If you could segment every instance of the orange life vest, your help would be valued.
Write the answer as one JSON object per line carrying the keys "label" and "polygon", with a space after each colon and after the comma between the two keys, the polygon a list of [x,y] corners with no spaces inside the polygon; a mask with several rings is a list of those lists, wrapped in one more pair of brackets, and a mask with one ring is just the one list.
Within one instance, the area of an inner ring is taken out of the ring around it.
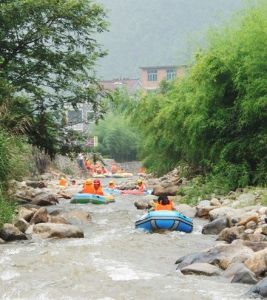
{"label": "orange life vest", "polygon": [[155,210],[173,210],[174,208],[173,202],[171,201],[168,202],[170,203],[166,205],[162,205],[161,203],[156,203],[155,208]]}
{"label": "orange life vest", "polygon": [[100,185],[97,189],[94,185],[94,194],[100,195],[104,195],[104,193],[101,186]]}
{"label": "orange life vest", "polygon": [[59,185],[65,187],[66,187],[67,184],[67,180],[65,178],[61,178],[59,181]]}
{"label": "orange life vest", "polygon": [[94,194],[95,192],[95,190],[93,184],[87,184],[85,183],[83,187],[83,193]]}

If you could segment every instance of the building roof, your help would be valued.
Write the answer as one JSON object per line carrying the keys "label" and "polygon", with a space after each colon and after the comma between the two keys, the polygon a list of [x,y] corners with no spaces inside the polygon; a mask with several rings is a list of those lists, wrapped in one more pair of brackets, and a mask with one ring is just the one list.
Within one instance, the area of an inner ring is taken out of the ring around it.
{"label": "building roof", "polygon": [[139,68],[144,70],[151,69],[163,69],[176,68],[187,67],[187,65],[178,65],[180,66],[176,65],[169,65],[167,66],[151,66],[141,67]]}
{"label": "building roof", "polygon": [[100,81],[100,83],[106,90],[113,91],[119,88],[123,87],[127,89],[129,93],[133,93],[137,91],[139,89],[140,85],[140,80],[138,79],[131,79],[125,78],[123,79],[117,79]]}

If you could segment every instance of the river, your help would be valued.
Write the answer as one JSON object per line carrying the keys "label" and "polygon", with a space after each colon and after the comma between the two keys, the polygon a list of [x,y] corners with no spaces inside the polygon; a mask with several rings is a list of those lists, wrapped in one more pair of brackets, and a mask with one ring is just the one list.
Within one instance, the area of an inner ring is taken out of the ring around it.
{"label": "river", "polygon": [[104,206],[90,205],[77,205],[71,204],[67,201],[62,202],[56,207],[67,210],[80,208],[91,213],[92,220],[89,224],[81,226],[85,233],[85,239],[43,240],[32,240],[24,242],[17,242],[0,245],[0,291],[1,299],[44,300],[92,299],[97,300],[164,299],[168,300],[177,299],[181,300],[222,299],[246,299],[241,296],[248,290],[249,286],[238,284],[231,284],[224,280],[215,277],[195,276],[185,276],[176,271],[175,261],[181,256],[207,248],[214,244],[215,237],[201,235],[201,228],[205,222],[198,219],[194,219],[194,230],[192,234],[185,234],[176,232],[148,234],[134,229],[134,221],[144,213],[135,209],[133,203],[137,196],[118,196],[115,203]]}

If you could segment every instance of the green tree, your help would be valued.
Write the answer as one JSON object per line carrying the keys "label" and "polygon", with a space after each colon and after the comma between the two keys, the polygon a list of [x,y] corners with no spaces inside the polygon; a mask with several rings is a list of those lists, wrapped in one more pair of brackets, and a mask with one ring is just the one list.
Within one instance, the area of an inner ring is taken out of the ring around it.
{"label": "green tree", "polygon": [[[52,146],[56,141],[56,131],[60,126],[63,110],[67,107],[77,107],[78,103],[90,103],[97,116],[102,117],[103,109],[100,99],[103,94],[93,70],[96,60],[106,54],[96,41],[96,35],[106,29],[105,13],[102,7],[89,0],[22,0],[1,1],[0,12],[0,67],[1,73],[0,86],[9,84],[6,106],[15,118],[6,123],[11,129],[17,117],[23,115],[27,126],[25,127],[31,143],[47,151],[52,157],[58,149],[58,145]],[[2,102],[0,109],[3,109]]]}
{"label": "green tree", "polygon": [[133,108],[132,120],[142,134],[144,141],[142,145],[142,157],[146,164],[154,171],[161,174],[180,164],[186,163],[197,173],[205,174],[209,181],[213,181],[215,186],[224,184],[227,190],[251,184],[267,184],[267,77],[266,68],[267,54],[265,50],[267,46],[267,4],[262,1],[254,1],[254,5],[247,8],[228,25],[211,33],[209,39],[208,47],[199,51],[195,56],[195,60],[185,78],[174,82],[157,93],[143,96]]}

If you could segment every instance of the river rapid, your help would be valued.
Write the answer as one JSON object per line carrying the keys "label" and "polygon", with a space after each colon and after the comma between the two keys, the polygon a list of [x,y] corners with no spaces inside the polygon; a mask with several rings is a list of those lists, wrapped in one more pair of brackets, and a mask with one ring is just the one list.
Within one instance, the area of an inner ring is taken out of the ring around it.
{"label": "river rapid", "polygon": [[[86,225],[80,225],[84,230],[85,238],[81,239],[47,240],[33,240],[22,242],[8,243],[0,246],[0,299],[43,300],[92,299],[96,300],[165,299],[193,300],[210,299],[246,299],[242,296],[248,290],[249,286],[238,284],[231,284],[215,277],[195,276],[185,276],[176,270],[175,261],[182,256],[208,248],[214,244],[215,237],[200,235],[204,220],[194,219],[194,230],[192,234],[186,234],[177,232],[159,233],[151,234],[135,230],[134,223],[144,212],[136,209],[133,204],[137,196],[117,196],[115,203],[101,206],[90,204],[82,205],[70,204],[69,200],[62,201],[56,208],[67,210],[74,209],[80,209],[90,212],[93,221]],[[106,179],[102,182],[107,183]]]}

